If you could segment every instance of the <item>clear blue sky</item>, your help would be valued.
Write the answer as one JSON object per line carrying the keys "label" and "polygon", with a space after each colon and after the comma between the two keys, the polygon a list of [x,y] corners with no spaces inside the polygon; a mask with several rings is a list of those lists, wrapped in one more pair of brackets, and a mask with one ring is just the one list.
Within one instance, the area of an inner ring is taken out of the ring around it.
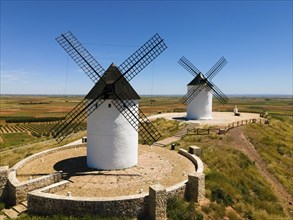
{"label": "clear blue sky", "polygon": [[1,94],[86,94],[91,88],[93,84],[54,39],[61,34],[70,30],[105,69],[113,62],[118,66],[153,35],[158,32],[164,40],[168,47],[157,59],[135,77],[130,83],[140,95],[147,94],[184,94],[186,90],[186,84],[192,80],[192,76],[177,63],[180,57],[184,55],[199,69],[204,73],[223,55],[229,63],[214,77],[213,82],[226,94],[292,94],[292,1],[111,1],[25,1],[1,0]]}

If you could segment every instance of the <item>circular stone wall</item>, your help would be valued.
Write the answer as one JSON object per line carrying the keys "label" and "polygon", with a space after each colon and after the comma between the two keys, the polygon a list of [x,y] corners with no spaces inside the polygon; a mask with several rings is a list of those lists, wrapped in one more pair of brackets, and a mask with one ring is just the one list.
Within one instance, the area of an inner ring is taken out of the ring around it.
{"label": "circular stone wall", "polygon": [[195,166],[190,160],[174,151],[158,147],[151,147],[143,145],[139,145],[139,157],[138,164],[134,167],[121,170],[100,171],[86,167],[86,147],[74,147],[49,153],[45,155],[41,155],[29,161],[17,170],[17,180],[24,181],[32,177],[33,178],[63,170],[64,179],[69,180],[66,188],[58,190],[54,193],[58,195],[66,195],[69,191],[72,196],[85,197],[112,197],[138,194],[144,192],[148,192],[149,185],[160,184],[165,187],[170,187],[188,179],[186,175],[195,172]]}

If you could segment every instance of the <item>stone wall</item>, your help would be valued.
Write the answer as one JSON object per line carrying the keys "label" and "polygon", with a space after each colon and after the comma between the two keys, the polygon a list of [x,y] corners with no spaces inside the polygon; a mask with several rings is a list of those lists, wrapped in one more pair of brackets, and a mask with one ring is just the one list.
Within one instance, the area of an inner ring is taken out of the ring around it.
{"label": "stone wall", "polygon": [[147,193],[127,196],[115,197],[87,197],[89,198],[82,197],[60,196],[62,195],[51,194],[60,189],[64,189],[69,182],[69,181],[64,180],[46,187],[28,193],[28,213],[32,214],[45,215],[60,214],[78,216],[82,216],[88,214],[104,216],[113,216],[145,219],[146,217],[150,217],[150,219],[161,219],[159,220],[167,219],[167,214],[166,210],[167,206],[167,193],[165,188],[160,185],[155,185],[150,187],[149,196]]}
{"label": "stone wall", "polygon": [[8,177],[8,193],[7,198],[8,196],[8,202],[10,205],[14,205],[26,200],[27,200],[27,193],[30,191],[44,187],[57,182],[61,180],[62,178],[62,173],[60,172],[56,172],[56,173],[41,177],[35,179],[29,180],[23,182],[19,182],[16,176],[17,172],[17,170],[21,168],[27,163],[37,158],[42,157],[45,155],[57,152],[66,149],[82,147],[83,147],[87,146],[85,144],[82,144],[78,145],[69,145],[55,148],[40,152],[30,156],[22,160],[16,164],[9,170]]}
{"label": "stone wall", "polygon": [[23,201],[27,200],[27,193],[33,190],[41,188],[52,184],[58,182],[62,179],[62,173],[58,172],[57,172],[53,174],[30,180],[22,182],[20,182],[16,179],[15,175],[15,171],[11,171],[9,174],[9,182],[8,186],[9,192],[9,199],[8,203],[11,205],[15,205],[18,204]]}
{"label": "stone wall", "polygon": [[186,150],[180,148],[178,151],[178,153],[179,153],[186,157],[192,161],[196,167],[196,172],[201,173],[204,171],[204,166],[200,158],[193,154],[188,153]]}
{"label": "stone wall", "polygon": [[[188,175],[188,179],[168,188],[158,187],[150,187],[150,191],[151,192],[127,196],[115,197],[73,197],[70,195],[64,196],[53,194],[61,188],[64,189],[69,182],[65,180],[61,181],[62,174],[58,173],[44,177],[20,183],[17,180],[15,176],[16,170],[11,170],[9,174],[14,176],[15,180],[10,185],[10,195],[16,195],[12,198],[16,203],[27,197],[28,203],[28,212],[32,214],[48,215],[57,214],[80,216],[88,214],[107,216],[115,216],[133,218],[141,217],[145,219],[146,215],[152,219],[166,219],[166,208],[168,198],[175,197],[187,198],[197,202],[204,197],[204,183],[203,164],[199,157],[189,153],[183,149],[179,149],[179,153],[190,159],[195,165],[197,172]],[[10,180],[14,178],[9,178]]]}
{"label": "stone wall", "polygon": [[144,197],[123,199],[112,198],[102,199],[103,198],[95,199],[81,198],[61,196],[56,197],[56,196],[50,198],[50,194],[39,196],[30,193],[28,197],[28,213],[43,215],[62,214],[67,215],[80,216],[88,214],[106,216],[135,217],[140,216],[143,211],[144,205]]}
{"label": "stone wall", "polygon": [[65,180],[40,189],[38,189],[28,193],[28,213],[32,214],[45,215],[60,214],[78,216],[82,216],[88,214],[106,216],[116,216],[132,218],[140,217],[144,219],[147,215],[150,219],[159,219],[161,220],[166,219],[167,200],[172,197],[188,198],[197,202],[204,194],[204,188],[198,187],[198,181],[194,181],[194,178],[190,181],[190,176],[195,177],[205,175],[202,173],[189,174],[188,178],[189,182],[186,180],[171,187],[165,188],[160,185],[151,186],[149,193],[139,194],[127,196],[113,197],[75,197],[52,194],[60,189],[64,189],[69,182]]}
{"label": "stone wall", "polygon": [[8,196],[8,177],[9,167],[7,166],[1,166],[0,169],[0,201],[4,201]]}
{"label": "stone wall", "polygon": [[80,216],[88,214],[106,216],[111,216],[128,217],[132,218],[144,215],[147,196],[147,194],[140,194],[128,196],[114,197],[76,197],[56,195],[57,194],[50,194],[55,191],[56,187],[59,188],[65,187],[68,181],[63,181],[44,188],[33,191],[28,193],[28,213],[35,214],[43,215],[62,214],[67,215]]}
{"label": "stone wall", "polygon": [[198,202],[204,199],[205,197],[205,175],[202,173],[200,173],[196,172],[196,173],[188,175],[188,181],[186,191],[186,196],[187,200],[191,200],[197,202]]}
{"label": "stone wall", "polygon": [[177,197],[182,198],[182,199],[186,197],[186,188],[188,180],[186,180],[182,182],[167,188],[166,189],[167,197],[168,199],[173,197]]}
{"label": "stone wall", "polygon": [[166,219],[167,200],[172,197],[186,198],[197,202],[204,197],[204,178],[202,161],[197,157],[181,149],[181,154],[191,159],[199,171],[188,175],[188,179],[170,187],[166,188],[160,185],[151,186],[148,195],[147,193],[120,197],[75,197],[52,194],[60,188],[65,188],[69,181],[62,181],[46,187],[28,193],[28,212],[32,214],[49,215],[58,213],[68,215],[80,216],[88,214],[107,216],[116,216],[132,218],[142,217],[143,219],[147,216],[151,219]]}
{"label": "stone wall", "polygon": [[166,190],[162,185],[158,184],[149,187],[149,208],[148,213],[150,217],[151,220],[163,220],[167,219],[167,194]]}

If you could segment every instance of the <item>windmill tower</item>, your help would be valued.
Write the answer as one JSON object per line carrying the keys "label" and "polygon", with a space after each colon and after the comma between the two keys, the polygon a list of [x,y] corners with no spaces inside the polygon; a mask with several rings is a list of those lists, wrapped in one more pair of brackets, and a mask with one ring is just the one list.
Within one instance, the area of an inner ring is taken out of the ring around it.
{"label": "windmill tower", "polygon": [[179,100],[184,104],[187,105],[187,114],[186,118],[190,120],[198,120],[196,119],[203,120],[212,119],[212,98],[213,94],[220,102],[220,103],[224,104],[228,101],[228,97],[215,85],[210,81],[224,66],[227,62],[225,58],[221,57],[219,61],[209,70],[205,76],[188,60],[184,56],[179,60],[179,64],[182,66],[194,76],[194,78],[187,86],[187,94]]}
{"label": "windmill tower", "polygon": [[113,64],[105,71],[103,68],[81,44],[70,31],[56,38],[58,42],[95,84],[82,101],[70,112],[66,115],[65,119],[57,124],[53,129],[56,140],[60,142],[71,133],[71,131],[87,118],[87,165],[92,168],[103,170],[122,169],[136,165],[138,156],[138,133],[146,143],[151,144],[160,138],[160,134],[138,107],[138,102],[139,96],[128,82],[134,77],[167,48],[160,36],[156,34],[118,67]]}

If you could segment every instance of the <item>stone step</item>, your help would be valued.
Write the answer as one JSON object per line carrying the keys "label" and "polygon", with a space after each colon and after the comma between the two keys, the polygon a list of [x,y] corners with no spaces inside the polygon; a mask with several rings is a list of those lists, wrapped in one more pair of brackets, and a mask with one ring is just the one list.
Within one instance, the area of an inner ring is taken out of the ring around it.
{"label": "stone step", "polygon": [[24,201],[20,203],[26,207],[29,205],[27,205],[27,201]]}
{"label": "stone step", "polygon": [[13,209],[20,214],[26,211],[27,211],[27,206],[26,206],[22,204],[19,204],[11,208]]}
{"label": "stone step", "polygon": [[17,217],[19,213],[12,209],[4,209],[3,212],[8,218],[17,218]]}
{"label": "stone step", "polygon": [[6,220],[7,218],[7,216],[5,215],[0,215],[0,220]]}

